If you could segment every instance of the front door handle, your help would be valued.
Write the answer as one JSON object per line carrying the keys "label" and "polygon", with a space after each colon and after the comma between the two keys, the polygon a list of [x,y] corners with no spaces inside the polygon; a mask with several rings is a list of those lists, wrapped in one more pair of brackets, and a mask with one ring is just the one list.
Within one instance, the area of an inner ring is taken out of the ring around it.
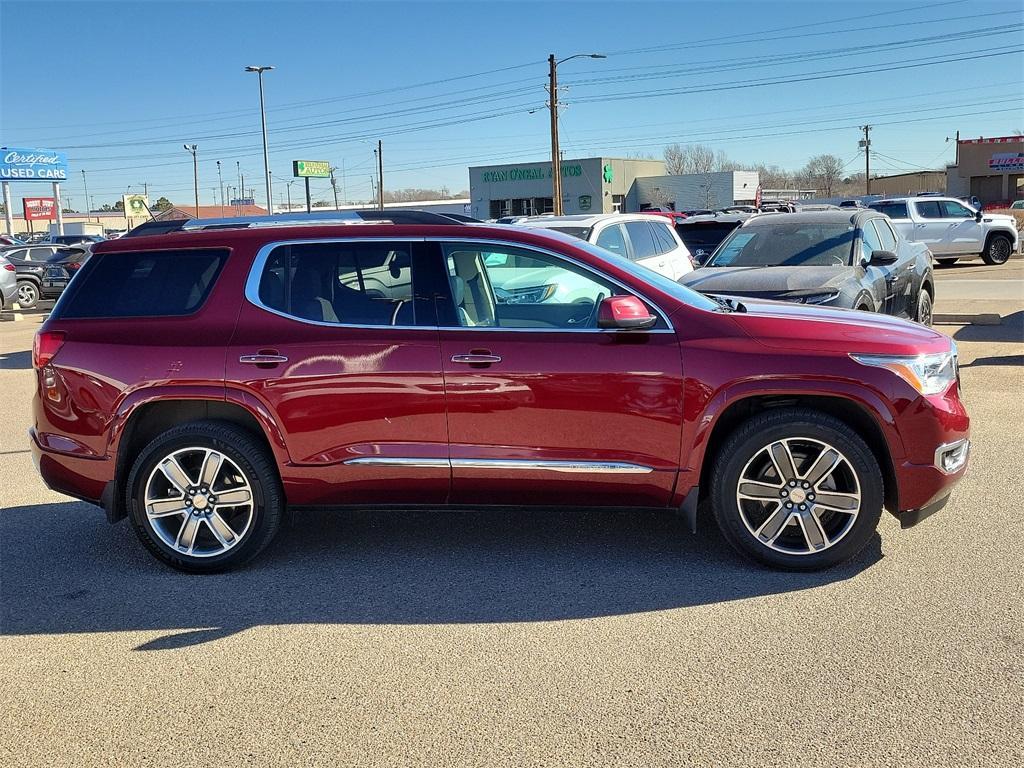
{"label": "front door handle", "polygon": [[489,365],[493,363],[500,363],[502,359],[499,355],[473,353],[471,354],[457,354],[452,356],[451,361],[455,363],[473,365]]}
{"label": "front door handle", "polygon": [[278,354],[273,354],[262,353],[258,354],[241,355],[238,362],[242,364],[261,365],[275,365],[288,362],[288,357]]}

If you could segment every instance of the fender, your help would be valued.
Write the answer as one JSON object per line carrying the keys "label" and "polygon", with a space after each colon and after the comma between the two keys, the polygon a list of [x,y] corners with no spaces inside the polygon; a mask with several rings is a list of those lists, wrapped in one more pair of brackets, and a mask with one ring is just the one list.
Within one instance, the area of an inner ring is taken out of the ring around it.
{"label": "fender", "polygon": [[208,400],[225,401],[224,385],[159,385],[139,388],[131,391],[122,398],[118,404],[108,430],[108,439],[106,449],[106,456],[117,456],[121,438],[131,417],[139,407],[155,402],[171,400]]}
{"label": "fender", "polygon": [[270,408],[261,400],[248,391],[227,387],[225,391],[225,400],[244,409],[253,416],[263,431],[280,467],[290,463],[291,459],[284,436],[284,433]]}
{"label": "fender", "polygon": [[[860,383],[842,379],[820,379],[760,378],[731,381],[719,388],[706,403],[698,418],[684,425],[684,448],[689,447],[685,468],[681,469],[672,505],[681,504],[685,495],[698,486],[709,439],[722,414],[732,405],[751,397],[778,396],[815,396],[846,400],[859,408],[872,418],[882,433],[889,447],[891,460],[895,466],[905,460],[905,448],[895,422],[895,417],[884,400],[870,388]],[[686,432],[692,432],[690,439],[686,439]]]}

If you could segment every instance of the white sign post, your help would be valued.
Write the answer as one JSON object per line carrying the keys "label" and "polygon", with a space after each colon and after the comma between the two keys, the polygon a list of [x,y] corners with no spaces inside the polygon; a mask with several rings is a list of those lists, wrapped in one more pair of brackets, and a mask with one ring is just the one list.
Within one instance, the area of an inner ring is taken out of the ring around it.
{"label": "white sign post", "polygon": [[62,203],[60,193],[60,186],[59,182],[53,182],[52,186],[53,190],[53,195],[55,199],[55,205],[57,228],[57,235],[64,235],[62,207]]}
{"label": "white sign post", "polygon": [[2,183],[3,193],[3,202],[5,210],[5,219],[7,234],[12,235],[14,234],[13,227],[13,217],[12,206],[9,182],[5,181]]}

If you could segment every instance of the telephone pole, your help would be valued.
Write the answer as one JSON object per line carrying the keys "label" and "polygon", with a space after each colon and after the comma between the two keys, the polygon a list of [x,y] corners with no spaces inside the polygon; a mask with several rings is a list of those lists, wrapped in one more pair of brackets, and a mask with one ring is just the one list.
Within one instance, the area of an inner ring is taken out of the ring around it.
{"label": "telephone pole", "polygon": [[90,200],[87,185],[86,172],[83,168],[81,172],[82,173],[85,196],[86,205],[87,221],[91,221],[91,207],[89,203]]}
{"label": "telephone pole", "polygon": [[199,201],[198,171],[197,160],[197,144],[183,144],[185,150],[191,153],[193,158],[194,172],[195,207],[196,211],[196,218],[200,218]]}
{"label": "telephone pole", "polygon": [[384,209],[384,199],[383,176],[382,145],[381,140],[378,140],[378,146],[376,152],[378,164],[378,180],[377,184],[378,190],[379,208],[382,212]]}
{"label": "telephone pole", "polygon": [[865,154],[865,168],[866,190],[866,195],[871,195],[870,162],[870,130],[873,127],[867,124],[861,127],[864,133],[864,139],[858,143],[864,148]]}
{"label": "telephone pole", "polygon": [[549,67],[549,102],[550,118],[553,209],[554,215],[558,216],[563,214],[561,168],[558,129],[558,99],[557,66],[572,59],[581,58],[604,59],[606,55],[593,53],[595,54],[576,54],[557,61],[554,54],[550,54],[548,59]]}
{"label": "telephone pole", "polygon": [[337,187],[337,182],[334,175],[336,168],[332,167],[330,169],[330,180],[333,191],[334,200],[335,206],[335,211],[339,210],[338,196]]}

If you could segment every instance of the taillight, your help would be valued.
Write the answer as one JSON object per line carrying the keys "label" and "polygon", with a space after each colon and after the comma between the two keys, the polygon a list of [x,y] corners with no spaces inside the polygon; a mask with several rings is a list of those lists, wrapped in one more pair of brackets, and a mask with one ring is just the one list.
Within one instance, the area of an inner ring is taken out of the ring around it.
{"label": "taillight", "polygon": [[14,272],[16,271],[16,267],[12,264],[10,262],[6,262],[3,264],[3,268],[7,271]]}
{"label": "taillight", "polygon": [[66,269],[71,270],[77,270],[82,266],[82,262],[71,262],[64,265]]}
{"label": "taillight", "polygon": [[49,364],[62,346],[65,340],[65,333],[57,331],[38,331],[34,338],[32,355],[34,368],[39,369]]}

